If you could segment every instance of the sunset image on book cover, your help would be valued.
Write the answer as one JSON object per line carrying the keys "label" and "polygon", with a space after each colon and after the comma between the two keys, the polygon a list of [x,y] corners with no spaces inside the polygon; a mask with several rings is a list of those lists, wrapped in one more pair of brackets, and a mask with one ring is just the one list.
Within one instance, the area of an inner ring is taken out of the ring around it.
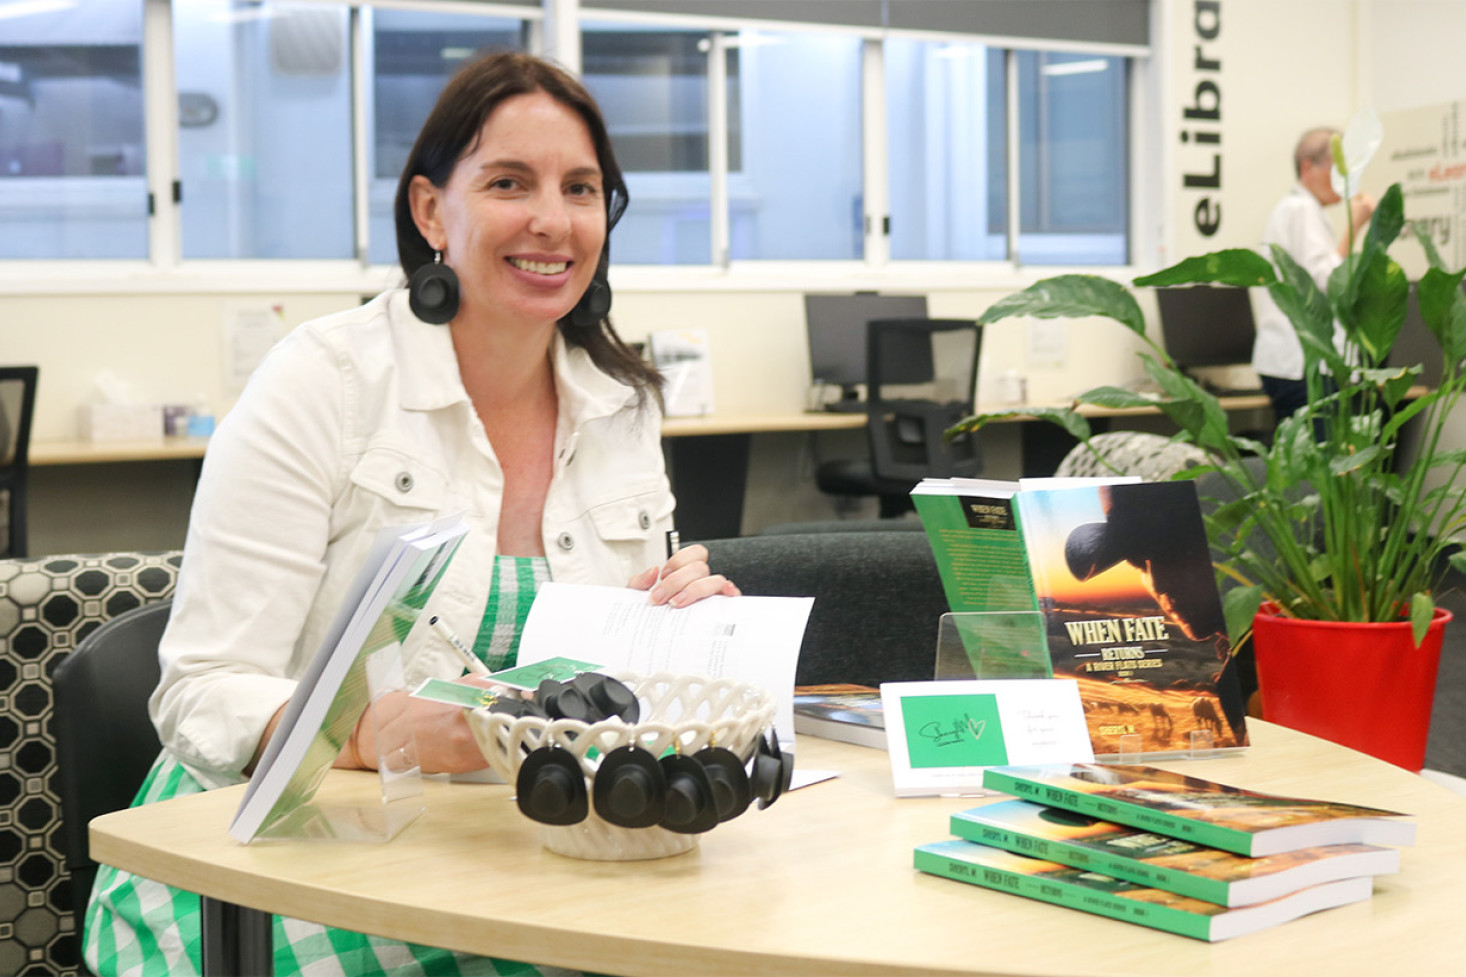
{"label": "sunset image on book cover", "polygon": [[1199,747],[1221,749],[1247,745],[1244,711],[1195,488],[1191,482],[1159,482],[1020,491],[1013,500],[1040,610],[1044,613],[1054,676],[1077,680],[1095,754],[1185,752]]}

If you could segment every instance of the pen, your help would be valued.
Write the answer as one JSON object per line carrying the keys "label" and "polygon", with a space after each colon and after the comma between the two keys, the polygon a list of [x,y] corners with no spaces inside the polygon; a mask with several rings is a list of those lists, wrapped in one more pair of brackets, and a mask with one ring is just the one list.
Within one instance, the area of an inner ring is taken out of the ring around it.
{"label": "pen", "polygon": [[488,668],[456,635],[439,616],[433,615],[429,620],[429,626],[440,634],[460,656],[469,672],[478,675],[490,675]]}
{"label": "pen", "polygon": [[666,532],[666,556],[668,560],[677,553],[680,548],[680,535],[677,530],[671,529]]}

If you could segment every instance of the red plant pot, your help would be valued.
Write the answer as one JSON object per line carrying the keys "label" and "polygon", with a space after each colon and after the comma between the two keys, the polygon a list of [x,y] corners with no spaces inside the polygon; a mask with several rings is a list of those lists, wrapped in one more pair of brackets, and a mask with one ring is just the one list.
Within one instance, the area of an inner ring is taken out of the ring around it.
{"label": "red plant pot", "polygon": [[1264,719],[1353,748],[1416,772],[1423,767],[1445,625],[1454,615],[1438,607],[1422,643],[1416,647],[1409,622],[1364,623],[1300,620],[1273,615],[1266,604],[1254,620],[1254,646]]}

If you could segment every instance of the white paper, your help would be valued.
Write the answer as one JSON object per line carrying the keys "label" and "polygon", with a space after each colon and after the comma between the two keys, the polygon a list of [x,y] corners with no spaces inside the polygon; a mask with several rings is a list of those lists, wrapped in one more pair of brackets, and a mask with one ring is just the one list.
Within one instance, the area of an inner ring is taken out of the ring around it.
{"label": "white paper", "polygon": [[706,329],[687,329],[652,333],[649,338],[653,362],[664,375],[666,382],[663,390],[664,412],[669,417],[710,415],[714,409],[713,384],[710,349]]}
{"label": "white paper", "polygon": [[[964,795],[990,793],[982,788],[982,766],[923,766],[919,753],[913,753],[912,737],[928,734],[921,726],[925,716],[907,707],[913,700],[929,697],[994,697],[1006,757],[1002,764],[1022,765],[1052,763],[1093,762],[1093,750],[1076,683],[1070,679],[1001,679],[882,683],[881,688],[894,790],[897,796]],[[955,738],[961,733],[958,726],[931,729],[933,736]]]}
{"label": "white paper", "polygon": [[646,590],[550,582],[540,587],[524,627],[517,664],[526,665],[559,655],[597,662],[612,670],[622,669],[640,674],[667,672],[735,680],[768,690],[777,697],[775,724],[782,749],[794,751],[793,688],[798,656],[813,598],[789,597],[713,596],[683,608],[650,605]]}

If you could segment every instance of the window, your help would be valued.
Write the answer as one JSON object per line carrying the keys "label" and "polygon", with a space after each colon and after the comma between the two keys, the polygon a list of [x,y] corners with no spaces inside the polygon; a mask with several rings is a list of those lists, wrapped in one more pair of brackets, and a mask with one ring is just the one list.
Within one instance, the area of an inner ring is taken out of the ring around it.
{"label": "window", "polygon": [[[711,260],[710,179],[708,165],[708,54],[699,49],[708,34],[701,31],[649,30],[586,22],[582,26],[582,79],[600,106],[627,183],[631,204],[612,235],[612,255],[617,264],[709,264]],[[736,126],[730,125],[730,155],[737,156]],[[737,58],[730,58],[730,78],[737,75]]]}
{"label": "window", "polygon": [[1037,52],[1018,52],[1020,155],[1019,189],[1021,199],[1020,258],[1028,264],[1124,264],[1128,259],[1128,119],[1125,62],[1121,58]]}
{"label": "window", "polygon": [[17,3],[0,6],[0,227],[0,258],[68,258],[137,259],[148,257],[148,219],[141,55],[143,0],[76,0],[63,3]]}
{"label": "window", "polygon": [[172,5],[177,83],[180,103],[178,150],[181,185],[181,250],[184,258],[340,259],[354,257],[351,89],[347,7],[224,0],[191,0]]}
{"label": "window", "polygon": [[372,99],[370,107],[369,253],[372,264],[396,264],[397,258],[393,204],[399,177],[421,126],[451,74],[477,54],[492,50],[524,50],[523,25],[519,20],[465,15],[385,9],[370,11],[372,46]]}
{"label": "window", "polygon": [[709,67],[713,49],[708,32],[647,29],[587,23],[583,37],[583,77],[604,112],[618,159],[626,174],[631,203],[612,240],[617,263],[666,264],[708,264],[712,261],[712,179],[725,179],[728,193],[729,251],[733,259],[848,259],[862,256],[862,198],[860,40],[852,35],[744,30],[726,35],[726,174],[713,174],[709,158]]}
{"label": "window", "polygon": [[989,261],[1007,258],[1007,181],[1006,92],[1003,51],[972,43],[933,42],[891,38],[884,49],[887,98],[891,258],[899,260]]}

